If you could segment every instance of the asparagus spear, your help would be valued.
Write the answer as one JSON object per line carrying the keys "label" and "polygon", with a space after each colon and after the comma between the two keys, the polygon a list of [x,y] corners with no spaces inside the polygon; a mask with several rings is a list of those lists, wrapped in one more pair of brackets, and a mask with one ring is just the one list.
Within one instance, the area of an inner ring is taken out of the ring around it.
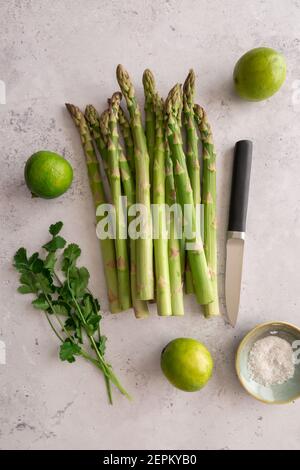
{"label": "asparagus spear", "polygon": [[[173,87],[168,96],[166,103],[166,113],[168,140],[170,146],[174,169],[175,184],[178,195],[179,202],[184,210],[186,204],[191,216],[189,221],[192,229],[195,230],[196,226],[196,217],[192,191],[190,181],[188,176],[180,129],[180,120],[182,105],[182,95],[181,86],[178,84]],[[203,247],[202,241],[200,236],[195,236],[186,241],[194,245],[192,249],[187,249],[187,255],[192,273],[195,292],[198,303],[203,304],[209,304],[213,299],[213,294],[211,282]]]}
{"label": "asparagus spear", "polygon": [[213,302],[205,306],[205,316],[216,316],[220,314],[218,293],[217,276],[217,239],[216,208],[216,156],[211,128],[204,109],[198,105],[195,105],[194,108],[196,121],[198,125],[202,142],[203,150],[203,173],[202,196],[204,207],[204,245],[206,257],[211,276],[213,289],[214,298]]}
{"label": "asparagus spear", "polygon": [[200,179],[200,168],[198,154],[198,139],[194,116],[194,110],[195,78],[194,71],[191,69],[187,77],[183,87],[183,110],[184,124],[186,132],[187,151],[186,156],[187,167],[193,193],[194,204],[201,204]]}
{"label": "asparagus spear", "polygon": [[[92,136],[102,159],[107,176],[110,182],[110,175],[108,167],[108,147],[109,125],[109,119],[108,110],[105,110],[100,117],[93,105],[87,105],[85,112],[85,116]],[[122,182],[123,186],[127,186],[129,177],[131,177],[131,171],[128,165],[128,161],[124,154],[120,145],[119,146],[119,164],[121,175]]]}
{"label": "asparagus spear", "polygon": [[93,139],[95,145],[100,155],[107,179],[110,184],[110,176],[108,166],[108,156],[107,141],[107,137],[103,138],[100,128],[100,117],[97,111],[93,105],[87,105],[85,112],[85,116],[90,133]]}
{"label": "asparagus spear", "polygon": [[[149,313],[147,302],[143,300],[139,300],[137,297],[136,264],[136,240],[130,238],[129,244],[130,248],[130,271],[131,293],[134,310],[136,318],[144,318],[148,317]],[[119,150],[119,162],[122,182],[125,194],[127,198],[127,204],[128,210],[135,202],[135,187],[131,172],[128,163],[127,159],[123,152],[123,150],[120,145]],[[129,224],[133,218],[129,216],[128,220]]]}
{"label": "asparagus spear", "polygon": [[126,156],[130,166],[133,175],[135,174],[134,149],[134,144],[131,130],[129,121],[128,120],[122,107],[120,105],[119,110],[119,115],[118,113],[119,123],[123,137],[125,146]]}
{"label": "asparagus spear", "polygon": [[108,159],[107,146],[101,134],[100,125],[100,117],[97,111],[93,105],[87,105],[85,111],[85,117],[92,137],[100,154],[103,161],[107,163]]}
{"label": "asparagus spear", "polygon": [[101,135],[106,148],[106,152],[100,153],[102,158],[103,164],[107,178],[109,182],[111,188],[111,174],[110,174],[108,162],[109,158],[108,154],[109,134],[109,114],[108,110],[105,110],[99,117],[100,136]]}
{"label": "asparagus spear", "polygon": [[[133,191],[133,198],[135,202],[135,189],[133,183],[133,175],[130,167],[130,163],[126,155],[125,155],[119,139],[118,127],[116,127],[116,136],[118,143],[119,162],[119,166],[123,188],[126,195]],[[103,133],[109,135],[109,130],[108,121],[104,120],[102,123]],[[120,103],[119,103],[117,119],[117,123],[119,123],[120,109]],[[111,99],[108,99],[109,107],[111,104]],[[114,93],[113,98],[116,97],[118,93]],[[105,111],[103,114],[105,115]],[[103,127],[106,126],[106,128]],[[129,125],[128,121],[127,122]],[[129,129],[130,131],[130,126]]]}
{"label": "asparagus spear", "polygon": [[[131,293],[133,305],[134,310],[136,318],[146,318],[149,314],[147,302],[144,300],[139,300],[137,296],[136,262],[136,240],[130,238],[129,244],[130,250],[130,275]],[[125,194],[127,198],[127,208],[129,209],[135,202],[135,187],[131,172],[128,163],[127,159],[123,152],[123,149],[119,145],[119,163],[121,175],[122,182]],[[128,220],[129,224],[133,218],[129,216]]]}
{"label": "asparagus spear", "polygon": [[143,237],[137,238],[137,283],[138,297],[142,300],[148,300],[154,297],[153,257],[152,230],[152,225],[150,201],[149,161],[149,155],[147,149],[146,140],[142,125],[140,110],[135,95],[134,87],[126,70],[120,64],[117,68],[117,78],[121,89],[126,101],[130,116],[130,123],[134,141],[135,151],[136,187],[136,202],[143,205]]}
{"label": "asparagus spear", "polygon": [[[184,124],[186,135],[187,150],[186,155],[187,167],[193,193],[194,205],[201,204],[200,179],[200,168],[198,154],[198,138],[195,124],[193,107],[194,103],[195,87],[195,75],[193,70],[191,69],[185,81],[183,88],[183,110]],[[186,286],[186,293],[189,294],[194,292],[193,282],[190,268],[187,260],[185,276]]]}
{"label": "asparagus spear", "polygon": [[110,135],[109,126],[109,110],[107,109],[104,111],[103,111],[99,117],[99,121],[100,131],[101,134],[104,142],[107,147],[108,147],[109,139],[109,133]]}
{"label": "asparagus spear", "polygon": [[[146,318],[149,314],[148,306],[146,301],[137,299],[136,261],[136,240],[130,238],[129,247],[130,245],[130,275],[131,293],[134,310],[136,318]],[[120,144],[117,129],[116,127],[116,138],[119,143],[118,147],[119,155],[119,166],[124,193],[127,198],[127,208],[129,209],[135,202],[136,198],[134,181],[130,167],[127,159]],[[115,94],[109,102],[112,106],[118,99],[119,94]],[[133,218],[132,216],[128,220],[129,224]],[[120,115],[118,111],[118,120]]]}
{"label": "asparagus spear", "polygon": [[[136,299],[136,265],[135,240],[130,239],[130,278],[132,302],[136,318],[144,318],[148,316],[148,311],[147,302]],[[85,112],[88,122],[90,130],[100,154],[102,158],[106,163],[107,169],[108,171],[108,152],[107,145],[102,137],[100,126],[100,118],[96,110],[92,105],[88,105]],[[127,159],[124,154],[120,145],[119,148],[119,165],[124,192],[127,198],[128,208],[135,203],[135,188],[134,183]],[[106,138],[108,144],[109,127],[108,129],[108,115],[106,111],[102,123],[102,130]],[[120,111],[118,115],[120,118]]]}
{"label": "asparagus spear", "polygon": [[116,228],[116,235],[115,244],[117,263],[117,270],[120,302],[123,309],[126,310],[132,306],[131,299],[130,285],[129,268],[127,246],[127,228],[125,223],[124,214],[122,203],[122,196],[119,163],[119,145],[117,127],[118,108],[121,97],[120,93],[115,93],[112,98],[108,113],[109,124],[108,147],[108,164],[113,204],[115,208]]}
{"label": "asparagus spear", "polygon": [[[173,316],[180,316],[184,315],[183,293],[182,284],[182,276],[180,256],[180,241],[177,237],[177,234],[174,211],[170,210],[170,216],[168,226],[168,231],[169,235],[168,244],[169,268],[170,276],[171,296],[172,312]],[[170,153],[168,142],[165,142],[165,150],[166,154],[165,165],[166,176],[165,180],[166,202],[170,208],[176,203],[176,195],[173,171],[173,165]]]}
{"label": "asparagus spear", "polygon": [[[72,117],[75,124],[79,131],[84,152],[86,159],[89,181],[92,194],[96,210],[100,204],[106,203],[106,201],[98,162],[92,144],[92,139],[85,119],[79,108],[71,104],[65,104]],[[111,313],[116,313],[122,310],[119,300],[115,251],[113,240],[106,238],[108,239],[100,240],[100,244],[102,255],[110,309]],[[102,217],[96,217],[97,223]]]}
{"label": "asparagus spear", "polygon": [[189,264],[188,259],[185,259],[185,269],[184,273],[185,283],[185,293],[188,294],[192,294],[194,293],[194,289],[193,282],[192,273]]}
{"label": "asparagus spear", "polygon": [[[104,166],[106,171],[111,185],[111,175],[109,170],[108,161],[108,149],[110,132],[109,127],[109,111],[105,110],[99,118],[100,132],[102,136],[104,144],[106,145],[106,152],[103,153]],[[129,178],[132,176],[130,167],[119,142],[119,136],[118,139],[118,146],[119,166],[121,177],[122,182],[126,195],[126,185],[130,185]],[[116,126],[116,134],[118,137],[118,130]],[[129,187],[128,191],[131,191],[131,187]]]}
{"label": "asparagus spear", "polygon": [[165,199],[165,167],[164,124],[164,104],[157,94],[154,98],[155,108],[156,135],[154,156],[153,169],[153,201],[156,213],[157,232],[154,241],[155,274],[156,284],[156,292],[157,310],[159,315],[164,316],[172,315],[170,280],[168,257],[168,242],[166,222]]}
{"label": "asparagus spear", "polygon": [[143,82],[145,98],[145,131],[146,135],[148,152],[150,161],[150,182],[152,185],[153,177],[153,168],[156,139],[155,135],[156,129],[155,118],[156,120],[155,111],[155,81],[154,77],[152,73],[149,69],[145,69],[143,76]]}

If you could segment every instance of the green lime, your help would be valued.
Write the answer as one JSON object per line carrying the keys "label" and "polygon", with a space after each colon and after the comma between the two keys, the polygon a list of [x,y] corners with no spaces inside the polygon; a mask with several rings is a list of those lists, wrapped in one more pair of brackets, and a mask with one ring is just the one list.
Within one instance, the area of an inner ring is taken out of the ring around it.
{"label": "green lime", "polygon": [[66,192],[72,183],[73,177],[73,170],[69,162],[59,155],[53,152],[44,150],[35,153],[27,160],[25,168],[25,181],[30,191],[35,195],[44,198],[54,198],[59,196]]}
{"label": "green lime", "polygon": [[280,53],[270,48],[262,47],[250,50],[239,59],[235,67],[233,75],[236,90],[240,97],[250,101],[259,101],[267,99],[276,93],[285,81],[286,73],[286,64],[284,56]]}
{"label": "green lime", "polygon": [[171,341],[164,349],[161,356],[161,368],[168,380],[176,387],[181,390],[189,392],[198,391],[207,383],[211,376],[213,368],[213,360],[209,351],[204,345],[195,339],[187,338],[178,338]]}

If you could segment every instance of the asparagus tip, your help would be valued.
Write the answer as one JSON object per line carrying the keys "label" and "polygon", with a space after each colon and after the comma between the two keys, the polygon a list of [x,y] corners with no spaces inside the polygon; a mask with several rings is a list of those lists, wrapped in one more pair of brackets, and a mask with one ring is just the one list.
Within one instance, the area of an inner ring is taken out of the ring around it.
{"label": "asparagus tip", "polygon": [[121,84],[129,80],[129,75],[127,71],[123,66],[124,65],[119,64],[117,67],[116,71],[117,79],[119,83],[119,84],[122,88]]}
{"label": "asparagus tip", "polygon": [[154,96],[156,92],[156,88],[154,75],[153,74],[150,69],[146,69],[143,74],[143,84],[146,97],[146,98],[150,98]]}
{"label": "asparagus tip", "polygon": [[166,104],[165,105],[167,114],[175,114],[177,115],[182,105],[182,85],[180,84],[176,84],[170,91],[166,100]]}
{"label": "asparagus tip", "polygon": [[126,69],[120,64],[117,67],[116,76],[117,74],[117,80],[123,94],[126,99],[128,106],[130,102],[131,104],[135,93],[134,88],[129,75]]}
{"label": "asparagus tip", "polygon": [[67,109],[73,118],[77,118],[81,117],[82,114],[79,108],[76,106],[70,103],[65,103],[65,105]]}
{"label": "asparagus tip", "polygon": [[184,93],[188,93],[191,89],[193,91],[195,84],[195,73],[193,69],[190,69],[186,79],[183,86]]}
{"label": "asparagus tip", "polygon": [[108,134],[109,112],[107,108],[105,111],[103,111],[99,118],[100,129],[103,137],[105,138]]}
{"label": "asparagus tip", "polygon": [[97,111],[93,105],[89,104],[90,105],[87,105],[84,113],[85,117],[89,124],[94,125],[99,121],[99,115]]}
{"label": "asparagus tip", "polygon": [[195,104],[194,107],[194,112],[196,120],[198,123],[202,121],[206,115],[204,108],[202,108],[199,104]]}
{"label": "asparagus tip", "polygon": [[108,99],[108,102],[109,106],[115,106],[113,105],[117,104],[119,105],[122,99],[122,94],[119,92],[115,92],[112,96],[112,97]]}
{"label": "asparagus tip", "polygon": [[117,74],[121,74],[120,73],[126,72],[126,71],[123,65],[122,64],[118,64],[117,67]]}

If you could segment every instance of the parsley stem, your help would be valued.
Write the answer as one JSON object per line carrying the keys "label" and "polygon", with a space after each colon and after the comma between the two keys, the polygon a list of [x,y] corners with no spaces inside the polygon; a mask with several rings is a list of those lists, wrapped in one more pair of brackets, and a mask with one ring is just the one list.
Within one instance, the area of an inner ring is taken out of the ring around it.
{"label": "parsley stem", "polygon": [[63,338],[61,337],[55,328],[49,317],[48,313],[45,310],[45,314],[48,322],[51,328],[55,334],[61,342],[64,342]]}
{"label": "parsley stem", "polygon": [[107,392],[108,396],[109,403],[112,404],[113,404],[112,395],[110,379],[104,374],[104,378],[106,385]]}
{"label": "parsley stem", "polygon": [[93,358],[83,350],[82,351],[81,355],[87,360],[93,364],[99,369],[100,369],[103,374],[107,391],[109,403],[112,404],[113,404],[111,388],[110,380],[104,372],[102,364],[97,360]]}
{"label": "parsley stem", "polygon": [[63,284],[59,277],[55,271],[53,271],[53,273],[56,279],[60,285],[61,286],[63,286]]}
{"label": "parsley stem", "polygon": [[131,398],[124,388],[122,386],[112,371],[112,370],[105,361],[100,352],[98,348],[94,338],[90,333],[87,328],[87,324],[81,310],[80,306],[75,297],[71,288],[69,281],[69,270],[68,268],[66,277],[68,288],[77,311],[84,326],[85,331],[91,342],[91,344],[96,353],[103,368],[103,371],[106,377],[111,380],[114,385],[119,389],[119,391],[130,399]]}
{"label": "parsley stem", "polygon": [[49,304],[52,311],[55,317],[68,338],[73,342],[72,338],[67,330],[59,317],[55,311],[55,310],[51,301],[47,294],[43,291],[43,292],[48,303]]}
{"label": "parsley stem", "polygon": [[[99,358],[99,360],[96,360],[89,355],[88,353],[81,348],[81,354],[84,358],[88,360],[101,369],[102,373],[104,374],[104,378],[107,390],[110,405],[112,402],[112,398],[110,382],[110,374],[102,357],[99,352],[96,344],[93,337],[87,332],[88,336],[92,343],[97,355]],[[56,313],[52,303],[50,299],[44,291],[45,297],[55,317],[68,338],[73,344],[75,342],[61,321],[59,317]],[[58,338],[63,342],[64,341],[57,332],[55,328],[49,318],[47,312],[45,312],[48,321],[52,329],[55,333]],[[86,323],[83,316],[79,305],[76,300],[72,293],[72,297],[75,304],[80,313],[82,322],[86,325]]]}

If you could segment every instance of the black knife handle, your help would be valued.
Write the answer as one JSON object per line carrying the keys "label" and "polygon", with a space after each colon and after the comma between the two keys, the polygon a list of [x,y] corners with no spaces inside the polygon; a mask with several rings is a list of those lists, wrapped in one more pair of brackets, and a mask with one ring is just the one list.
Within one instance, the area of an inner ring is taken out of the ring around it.
{"label": "black knife handle", "polygon": [[234,153],[233,171],[232,178],[231,195],[229,215],[228,231],[232,231],[245,232],[246,228],[246,222],[248,203],[249,190],[252,156],[252,150],[253,146],[251,141],[247,140],[241,140],[236,143]]}

